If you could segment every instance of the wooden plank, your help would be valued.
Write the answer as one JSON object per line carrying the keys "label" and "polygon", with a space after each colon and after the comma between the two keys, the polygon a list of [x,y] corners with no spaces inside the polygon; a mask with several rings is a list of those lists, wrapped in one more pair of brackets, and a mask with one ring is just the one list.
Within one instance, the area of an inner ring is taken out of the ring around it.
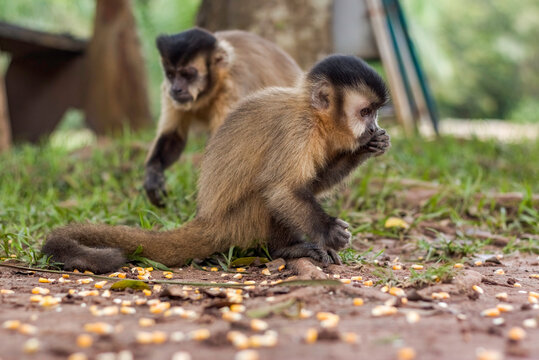
{"label": "wooden plank", "polygon": [[394,49],[391,42],[391,37],[387,28],[385,11],[381,0],[367,0],[367,4],[369,8],[369,13],[374,32],[375,37],[382,60],[385,71],[389,79],[389,84],[398,120],[403,126],[405,133],[409,135],[413,134],[415,130],[413,114],[409,104],[402,75],[399,71],[399,67]]}
{"label": "wooden plank", "polygon": [[11,145],[11,131],[8,116],[7,102],[5,93],[3,73],[0,70],[0,152],[8,149]]}

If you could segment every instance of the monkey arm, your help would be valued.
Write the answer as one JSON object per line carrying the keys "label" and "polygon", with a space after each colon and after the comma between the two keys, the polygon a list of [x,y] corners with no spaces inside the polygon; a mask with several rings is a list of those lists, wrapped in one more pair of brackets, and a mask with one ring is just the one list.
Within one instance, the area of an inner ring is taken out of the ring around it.
{"label": "monkey arm", "polygon": [[314,242],[324,247],[337,250],[342,248],[348,244],[351,234],[347,231],[348,223],[327,214],[318,202],[313,193],[306,189],[298,190],[294,190],[284,187],[276,187],[265,191],[266,202],[276,220],[286,225],[291,229],[299,233],[308,235]]}

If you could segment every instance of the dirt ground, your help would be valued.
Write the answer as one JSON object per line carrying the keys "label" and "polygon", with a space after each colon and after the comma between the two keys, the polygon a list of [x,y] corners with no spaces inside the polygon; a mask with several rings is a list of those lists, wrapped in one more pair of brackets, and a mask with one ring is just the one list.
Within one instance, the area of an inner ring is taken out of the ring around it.
{"label": "dirt ground", "polygon": [[[247,267],[242,279],[232,278],[237,274],[198,270],[190,267],[175,269],[172,280],[196,281],[200,282],[255,281],[255,285],[242,291],[211,288],[155,287],[149,297],[136,290],[110,291],[110,297],[103,296],[117,278],[112,278],[100,289],[95,289],[96,279],[87,284],[78,284],[77,280],[87,277],[70,275],[69,282],[59,283],[60,274],[32,272],[0,267],[0,322],[0,359],[66,359],[85,359],[71,354],[82,353],[89,359],[171,359],[176,352],[186,352],[194,359],[257,359],[324,359],[539,359],[539,308],[534,297],[539,291],[539,279],[529,275],[539,274],[539,260],[534,254],[502,258],[500,264],[474,266],[466,265],[458,270],[453,282],[420,289],[405,288],[405,298],[384,293],[383,285],[365,286],[365,280],[379,281],[372,266],[332,266],[323,270],[329,278],[343,280],[340,286],[271,286],[272,281],[289,279],[295,272],[288,266],[281,270],[272,268],[269,275],[261,274],[263,267]],[[49,289],[52,296],[60,299],[59,304],[48,306],[29,300],[35,287]],[[268,326],[267,330],[253,331],[247,312],[255,309],[251,316],[262,316]],[[241,300],[247,311],[238,306],[231,308],[241,311],[228,318],[236,322],[223,320],[223,309]],[[84,325],[98,322],[113,325],[98,330],[111,333],[101,335],[90,332]],[[481,315],[484,310],[497,307],[501,303],[511,305],[500,308],[507,311],[493,317]],[[372,309],[386,302],[392,315],[375,316]],[[93,341],[89,347],[78,347],[77,336],[88,333]],[[410,273],[410,264],[403,264],[403,269],[394,271],[398,278],[406,278]],[[433,300],[432,292],[448,292],[449,299]],[[140,318],[154,319],[155,324],[143,328],[139,322]],[[162,271],[153,270],[150,279],[164,279]],[[523,336],[514,327],[524,329],[524,338],[517,341],[509,340],[510,334],[517,338]],[[153,305],[134,303],[138,299],[153,300]],[[238,354],[244,346],[254,349],[256,354],[243,352]],[[507,292],[507,300],[498,300],[495,294]],[[137,278],[136,271],[124,270],[129,278]],[[209,329],[209,338],[201,341],[206,331],[192,332],[200,329]],[[57,279],[51,283],[39,283],[40,278]],[[84,290],[97,290],[98,296],[84,294]],[[355,298],[363,298],[363,306],[354,305]],[[31,338],[38,340],[37,349],[32,349],[32,343]],[[395,259],[389,258],[387,266],[392,268]],[[175,360],[188,359],[177,354]],[[330,312],[339,316],[323,314],[318,312]],[[122,307],[135,309],[119,311]],[[19,320],[21,324],[14,323],[9,320]],[[268,306],[275,311],[267,313]]]}

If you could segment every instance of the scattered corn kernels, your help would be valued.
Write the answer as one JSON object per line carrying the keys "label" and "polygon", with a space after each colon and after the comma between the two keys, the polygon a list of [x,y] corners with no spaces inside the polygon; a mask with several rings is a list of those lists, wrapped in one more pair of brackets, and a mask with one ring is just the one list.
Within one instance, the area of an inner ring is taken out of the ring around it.
{"label": "scattered corn kernels", "polygon": [[229,311],[222,314],[222,319],[229,322],[236,322],[242,319],[242,317],[241,313],[238,313]]}
{"label": "scattered corn kernels", "polygon": [[85,353],[79,352],[75,352],[77,353],[73,353],[68,356],[67,360],[87,360],[88,358]]}
{"label": "scattered corn kernels", "polygon": [[528,302],[531,304],[537,304],[539,303],[539,299],[536,297],[529,295],[528,298]]}
{"label": "scattered corn kernels", "polygon": [[61,298],[47,295],[48,296],[44,296],[39,303],[40,306],[47,307],[53,307],[57,305],[61,302]]}
{"label": "scattered corn kernels", "polygon": [[434,292],[431,294],[431,298],[435,300],[442,300],[449,299],[450,297],[449,293],[445,292]]}
{"label": "scattered corn kernels", "polygon": [[151,296],[152,294],[151,290],[145,289],[142,290],[142,291],[145,296]]}
{"label": "scattered corn kernels", "polygon": [[490,317],[498,317],[500,314],[500,310],[497,308],[488,308],[490,309],[486,309],[481,312],[481,316]]}
{"label": "scattered corn kernels", "polygon": [[484,294],[484,290],[480,287],[477,285],[473,285],[472,288],[474,291],[480,294]]}
{"label": "scattered corn kernels", "polygon": [[237,274],[236,274],[232,277],[239,280],[241,280],[243,278],[243,274],[239,273]]}
{"label": "scattered corn kernels", "polygon": [[236,272],[241,273],[246,271],[246,269],[244,268],[240,268],[242,267],[238,268],[237,267]]}
{"label": "scattered corn kernels", "polygon": [[139,326],[143,327],[147,327],[154,326],[155,324],[155,320],[151,318],[140,318],[138,321]]}
{"label": "scattered corn kernels", "polygon": [[34,335],[36,334],[38,330],[36,326],[28,324],[21,324],[19,328],[18,329],[19,333],[23,334],[24,335]]}
{"label": "scattered corn kernels", "polygon": [[530,319],[525,319],[523,322],[523,326],[529,328],[537,328],[538,324],[537,320],[534,318],[528,318]]}
{"label": "scattered corn kernels", "polygon": [[267,268],[266,268],[262,270],[261,273],[266,276],[270,276],[271,274],[270,270]]}
{"label": "scattered corn kernels", "polygon": [[171,360],[190,360],[192,359],[191,355],[188,352],[180,351],[173,354]]}
{"label": "scattered corn kernels", "polygon": [[167,341],[167,335],[165,332],[161,331],[154,331],[152,334],[152,343],[157,344],[161,344]]}
{"label": "scattered corn kernels", "polygon": [[498,293],[495,295],[496,299],[503,301],[506,301],[508,298],[508,294],[505,292],[500,292],[502,293]]}
{"label": "scattered corn kernels", "polygon": [[83,279],[78,279],[77,282],[79,284],[88,284],[94,281],[92,278],[81,278]]}
{"label": "scattered corn kernels", "polygon": [[391,287],[389,290],[389,294],[394,295],[392,296],[403,297],[406,295],[403,289],[396,287]]}
{"label": "scattered corn kernels", "polygon": [[136,333],[136,342],[140,344],[146,345],[147,344],[151,344],[153,340],[152,337],[152,333],[150,332],[140,331]]}
{"label": "scattered corn kernels", "polygon": [[3,322],[2,326],[4,329],[11,330],[17,330],[21,325],[21,321],[17,320],[7,320]]}
{"label": "scattered corn kernels", "polygon": [[32,354],[37,352],[39,350],[40,344],[39,340],[35,338],[31,338],[26,341],[23,346],[23,351],[28,354]]}
{"label": "scattered corn kernels", "polygon": [[227,333],[227,340],[231,342],[236,349],[244,349],[248,348],[249,344],[249,338],[245,335],[242,333],[238,331],[231,331]]}
{"label": "scattered corn kernels", "polygon": [[419,264],[415,264],[411,265],[411,268],[414,270],[423,270],[424,268],[424,266]]}
{"label": "scattered corn kernels", "polygon": [[519,341],[523,340],[526,336],[527,335],[525,330],[519,327],[514,327],[510,329],[508,333],[508,338],[513,341]]}
{"label": "scattered corn kernels", "polygon": [[211,335],[209,330],[202,328],[204,329],[199,329],[191,331],[188,335],[189,338],[198,341],[202,341],[208,339],[210,336]]}
{"label": "scattered corn kernels", "polygon": [[539,274],[532,274],[528,276],[531,278],[538,279],[539,279]]}
{"label": "scattered corn kernels", "polygon": [[366,280],[368,281],[364,281],[363,284],[364,286],[369,287],[373,286],[373,281],[371,280]]}
{"label": "scattered corn kernels", "polygon": [[460,263],[456,263],[452,266],[455,268],[463,268],[464,266],[464,264]]}
{"label": "scattered corn kernels", "polygon": [[51,283],[55,281],[55,279],[45,278],[41,278],[43,277],[39,278],[38,282],[41,283]]}
{"label": "scattered corn kernels", "polygon": [[309,328],[306,333],[305,336],[305,342],[309,344],[312,344],[316,342],[318,338],[318,333],[317,329],[313,328]]}
{"label": "scattered corn kernels", "polygon": [[46,288],[38,287],[34,287],[31,292],[33,294],[35,294],[46,295],[50,293],[50,290]]}
{"label": "scattered corn kernels", "polygon": [[496,269],[494,272],[494,274],[499,275],[505,275],[505,271],[504,270],[500,268],[501,269]]}
{"label": "scattered corn kernels", "polygon": [[305,319],[311,317],[313,314],[313,312],[309,310],[302,308],[299,313],[299,316],[301,319]]}
{"label": "scattered corn kernels", "polygon": [[230,306],[230,311],[240,313],[245,311],[246,309],[246,307],[244,305],[240,304],[233,304],[231,305]]}
{"label": "scattered corn kernels", "polygon": [[255,331],[263,331],[267,330],[269,326],[268,323],[262,320],[258,319],[252,319],[250,323],[251,329]]}
{"label": "scattered corn kernels", "polygon": [[361,298],[354,298],[353,301],[353,305],[356,306],[363,306],[364,304],[364,300]]}
{"label": "scattered corn kernels", "polygon": [[416,353],[414,349],[410,347],[403,347],[398,350],[397,355],[398,360],[412,360],[416,358]]}
{"label": "scattered corn kernels", "polygon": [[88,323],[84,325],[84,330],[88,332],[93,333],[100,335],[104,335],[113,333],[114,332],[114,328],[111,324],[100,322],[96,322],[98,323]]}
{"label": "scattered corn kernels", "polygon": [[124,273],[118,273],[117,277],[123,279],[127,278],[126,277],[126,274]]}
{"label": "scattered corn kernels", "polygon": [[126,306],[122,306],[120,310],[121,314],[127,315],[131,315],[136,313],[136,309],[133,307]]}
{"label": "scattered corn kernels", "polygon": [[502,312],[510,312],[514,310],[514,309],[513,305],[501,303],[496,306],[499,311]]}
{"label": "scattered corn kernels", "polygon": [[513,284],[513,287],[520,288],[523,286],[519,283],[517,282]]}
{"label": "scattered corn kernels", "polygon": [[281,271],[285,269],[285,265],[283,264],[278,267],[278,271]]}
{"label": "scattered corn kernels", "polygon": [[406,319],[409,324],[413,324],[419,322],[420,320],[420,314],[414,311],[409,311],[411,312],[406,313]]}
{"label": "scattered corn kernels", "polygon": [[0,289],[0,294],[6,295],[9,294],[13,294],[14,292],[13,290],[7,289]]}
{"label": "scattered corn kernels", "polygon": [[235,360],[257,360],[259,359],[259,355],[257,351],[253,350],[242,350],[235,354],[234,359]]}
{"label": "scattered corn kernels", "polygon": [[351,280],[356,281],[362,281],[362,276],[353,276],[352,275]]}
{"label": "scattered corn kernels", "polygon": [[402,265],[398,264],[394,264],[392,267],[393,270],[402,270]]}
{"label": "scattered corn kernels", "polygon": [[489,350],[481,348],[480,348],[476,350],[476,360],[503,360],[503,354],[495,350]]}
{"label": "scattered corn kernels", "polygon": [[30,296],[30,302],[37,303],[41,302],[43,298],[43,296],[41,295],[34,295]]}
{"label": "scattered corn kernels", "polygon": [[474,264],[476,266],[482,266],[483,264],[483,262],[479,260],[477,261],[475,261]]}
{"label": "scattered corn kernels", "polygon": [[98,289],[102,289],[107,283],[107,281],[105,280],[97,282],[94,285],[94,287]]}
{"label": "scattered corn kernels", "polygon": [[530,297],[533,297],[539,299],[539,294],[538,292],[530,291],[529,294]]}
{"label": "scattered corn kernels", "polygon": [[210,270],[212,272],[217,272],[220,270],[216,267],[211,267]]}
{"label": "scattered corn kernels", "polygon": [[355,344],[358,343],[359,338],[357,334],[353,332],[346,332],[342,334],[341,335],[340,337],[343,342],[351,344]]}
{"label": "scattered corn kernels", "polygon": [[351,284],[352,280],[350,279],[340,279],[339,281],[344,284]]}
{"label": "scattered corn kernels", "polygon": [[168,302],[163,302],[150,306],[150,310],[149,308],[150,313],[155,314],[159,314],[167,310],[171,307],[171,304]]}
{"label": "scattered corn kernels", "polygon": [[79,334],[81,335],[77,336],[76,342],[78,347],[85,348],[91,347],[93,343],[93,339],[91,335],[87,334]]}
{"label": "scattered corn kernels", "polygon": [[389,217],[385,222],[384,227],[387,228],[400,228],[405,229],[409,228],[409,224],[405,221],[399,218],[395,217]]}
{"label": "scattered corn kernels", "polygon": [[371,314],[376,317],[383,316],[387,316],[396,314],[399,310],[395,307],[393,306],[381,305],[377,305],[379,306],[375,306],[371,311]]}

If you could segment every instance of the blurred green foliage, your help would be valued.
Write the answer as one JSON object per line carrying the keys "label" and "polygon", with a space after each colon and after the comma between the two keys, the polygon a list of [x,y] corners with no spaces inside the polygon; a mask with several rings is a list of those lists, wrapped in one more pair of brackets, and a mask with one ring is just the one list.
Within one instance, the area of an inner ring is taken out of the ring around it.
{"label": "blurred green foliage", "polygon": [[498,118],[539,123],[539,0],[441,0],[435,1],[413,0],[402,0],[408,16],[412,34],[427,72],[442,115],[446,116],[466,118]]}

